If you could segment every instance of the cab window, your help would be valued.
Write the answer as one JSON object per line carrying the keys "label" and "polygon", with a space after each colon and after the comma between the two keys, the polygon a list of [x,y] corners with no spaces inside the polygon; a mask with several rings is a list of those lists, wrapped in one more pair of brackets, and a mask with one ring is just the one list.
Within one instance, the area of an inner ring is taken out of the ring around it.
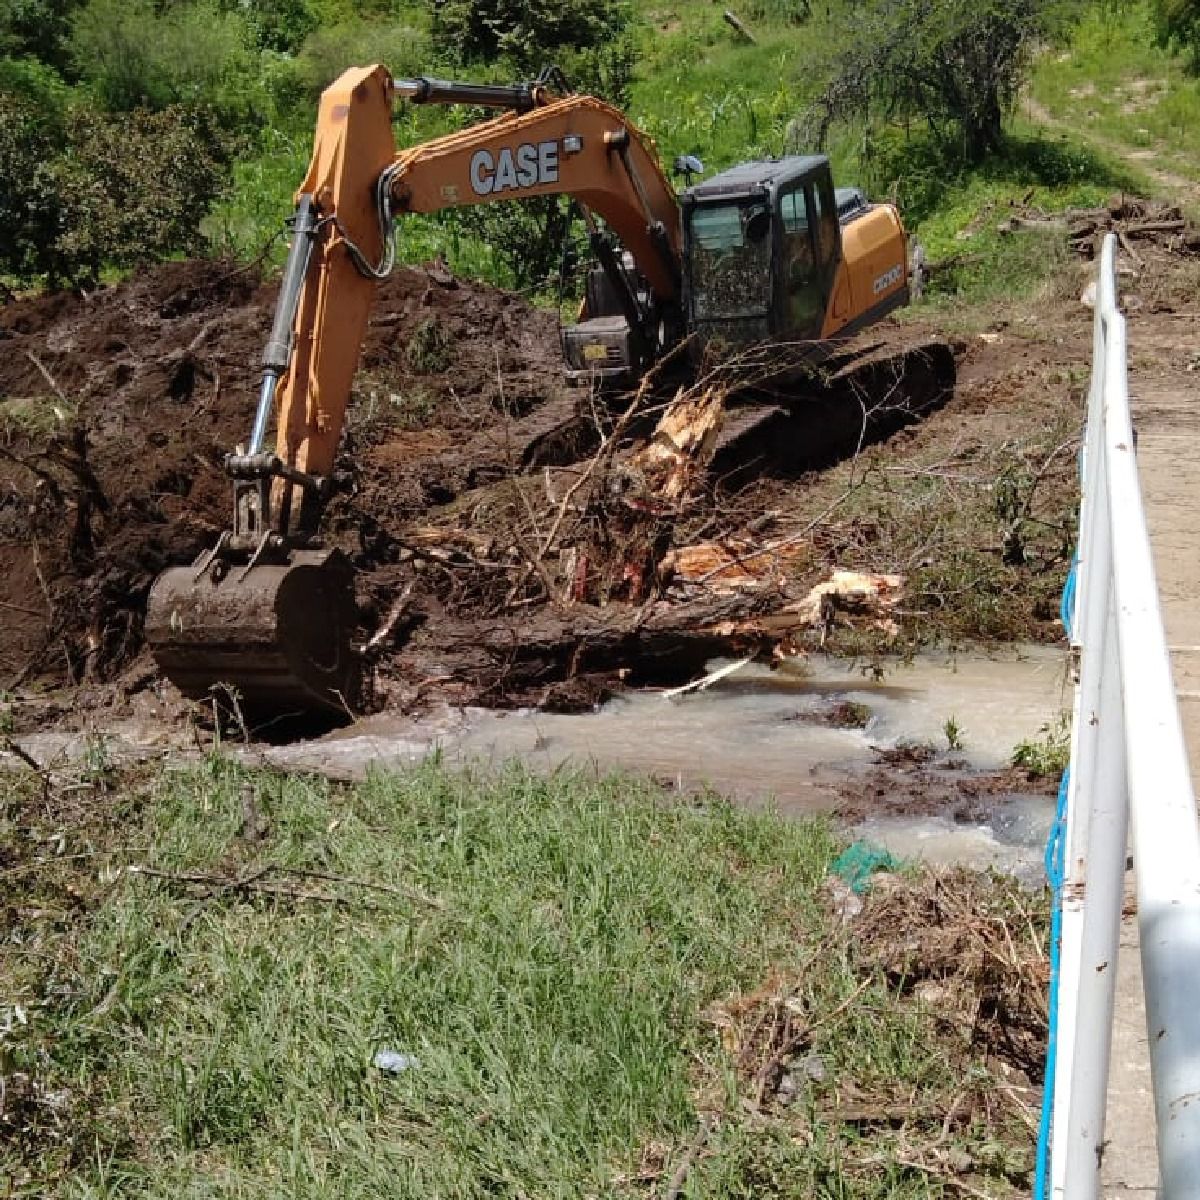
{"label": "cab window", "polygon": [[785,235],[798,233],[806,234],[808,229],[808,212],[805,191],[798,189],[781,197],[781,214]]}
{"label": "cab window", "polygon": [[781,229],[781,280],[784,293],[784,317],[787,332],[804,337],[815,336],[823,314],[822,274],[818,269],[814,251],[812,218],[816,215],[812,207],[810,190],[803,184],[798,184],[779,197]]}
{"label": "cab window", "polygon": [[815,180],[814,193],[814,206],[816,231],[817,257],[818,266],[823,274],[833,266],[837,252],[839,230],[835,196],[831,178],[827,173]]}

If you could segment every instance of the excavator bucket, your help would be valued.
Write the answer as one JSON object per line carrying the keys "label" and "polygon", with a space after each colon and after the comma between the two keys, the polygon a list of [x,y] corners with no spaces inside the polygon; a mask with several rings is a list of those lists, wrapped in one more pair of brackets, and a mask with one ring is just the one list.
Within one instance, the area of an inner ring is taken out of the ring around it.
{"label": "excavator bucket", "polygon": [[234,564],[220,557],[163,573],[154,583],[148,599],[145,633],[155,659],[168,678],[189,698],[202,699],[223,686],[230,688],[247,716],[259,714],[275,716],[319,710],[350,716],[359,699],[360,660],[351,643],[355,620],[352,568],[343,553],[335,551],[291,551],[287,563]]}

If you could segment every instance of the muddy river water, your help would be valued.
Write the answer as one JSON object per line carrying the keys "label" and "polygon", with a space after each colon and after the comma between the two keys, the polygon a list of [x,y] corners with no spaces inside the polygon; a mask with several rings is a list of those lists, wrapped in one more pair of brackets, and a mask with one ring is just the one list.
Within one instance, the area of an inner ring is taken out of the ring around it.
{"label": "muddy river water", "polygon": [[[908,664],[889,664],[881,677],[860,665],[819,655],[777,667],[747,664],[705,689],[674,697],[655,692],[628,693],[587,714],[449,708],[417,719],[384,712],[318,738],[237,750],[250,760],[347,779],[361,778],[370,770],[412,766],[437,751],[449,762],[498,765],[513,759],[547,772],[565,764],[601,771],[617,769],[643,773],[683,792],[708,788],[750,805],[771,804],[791,814],[845,807],[872,782],[872,801],[857,807],[851,831],[907,858],[1008,869],[1034,882],[1040,877],[1042,848],[1052,817],[1052,797],[1015,791],[974,798],[969,817],[905,802],[914,785],[896,778],[896,815],[890,815],[885,752],[921,742],[939,749],[929,769],[948,793],[978,773],[1005,767],[1017,743],[1034,738],[1070,704],[1065,655],[1059,647],[1021,646],[994,652],[920,657]],[[104,728],[106,752],[117,761],[194,754],[178,729],[144,721]],[[83,757],[97,735],[58,728],[22,739],[42,763]],[[835,727],[828,720],[849,705],[862,727]]]}
{"label": "muddy river water", "polygon": [[[773,804],[783,811],[800,812],[835,807],[882,751],[913,743],[927,743],[978,772],[1006,766],[1017,743],[1034,738],[1070,704],[1063,651],[1058,647],[1023,646],[988,655],[924,656],[909,664],[890,666],[880,679],[860,666],[819,656],[773,669],[750,663],[704,690],[674,697],[642,692],[616,698],[591,714],[571,715],[531,711],[453,710],[419,721],[382,714],[317,740],[273,748],[265,753],[275,764],[353,778],[370,769],[413,764],[437,749],[450,761],[500,764],[514,758],[543,771],[568,763],[599,770],[622,769],[651,775],[684,791],[708,787],[748,804]],[[1051,798],[1018,792],[994,797],[983,820],[964,822],[951,816],[873,815],[853,830],[905,857],[999,867],[1036,878],[1052,813]],[[842,705],[855,705],[863,727],[837,728],[824,722]],[[948,722],[959,748],[949,755]]]}

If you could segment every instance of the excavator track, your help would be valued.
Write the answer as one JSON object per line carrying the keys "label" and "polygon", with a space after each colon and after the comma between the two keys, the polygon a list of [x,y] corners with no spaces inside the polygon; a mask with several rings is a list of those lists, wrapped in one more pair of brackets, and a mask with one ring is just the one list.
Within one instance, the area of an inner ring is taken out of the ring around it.
{"label": "excavator track", "polygon": [[351,641],[356,622],[352,567],[340,551],[292,551],[286,563],[237,564],[215,556],[194,566],[168,570],[157,579],[148,598],[145,632],[154,657],[166,675],[188,698],[203,699],[227,689],[248,718],[320,711],[350,717],[359,699],[362,666]]}
{"label": "excavator track", "polygon": [[954,391],[956,368],[953,346],[939,339],[924,339],[899,348],[878,344],[861,345],[839,352],[815,369],[811,365],[786,372],[752,389],[731,388],[725,420],[713,452],[710,469],[719,477],[735,476],[749,464],[774,465],[788,474],[824,466],[940,407]]}

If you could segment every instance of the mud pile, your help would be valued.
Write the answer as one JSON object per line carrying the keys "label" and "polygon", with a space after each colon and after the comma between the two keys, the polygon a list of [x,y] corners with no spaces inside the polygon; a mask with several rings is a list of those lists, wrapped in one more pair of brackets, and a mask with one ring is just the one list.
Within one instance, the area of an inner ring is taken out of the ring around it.
{"label": "mud pile", "polygon": [[[221,457],[248,434],[261,350],[269,329],[276,290],[249,270],[218,261],[166,264],[90,295],[54,294],[17,301],[0,308],[0,691],[35,681],[57,684],[109,679],[139,656],[145,596],[155,575],[167,565],[189,561],[214,539],[229,519],[230,492]],[[378,499],[377,519],[400,518],[450,494],[472,478],[470,437],[492,424],[506,404],[533,410],[558,393],[555,319],[500,291],[464,286],[435,270],[400,270],[380,289],[364,351],[347,451],[367,450],[361,471],[366,494]],[[388,447],[375,454],[370,447],[389,437]],[[417,423],[437,432],[406,433]]]}
{"label": "mud pile", "polygon": [[[925,569],[932,538],[946,539],[946,514],[915,468],[887,464],[950,453],[970,471],[996,472],[999,434],[1045,426],[1044,363],[996,359],[1010,375],[1003,387],[969,388],[963,412],[950,404],[956,356],[935,331],[912,321],[875,327],[843,357],[867,356],[869,369],[828,368],[824,381],[762,378],[735,394],[728,364],[682,391],[660,385],[608,404],[562,384],[556,316],[498,290],[458,281],[436,265],[399,271],[377,291],[337,469],[345,485],[330,505],[324,530],[357,567],[362,642],[371,657],[376,705],[420,706],[425,700],[570,708],[589,705],[621,684],[678,684],[694,678],[718,654],[772,659],[848,632],[851,651],[889,642],[900,624],[925,621],[934,608],[906,592],[905,572]],[[230,492],[221,457],[247,436],[276,291],[249,270],[222,263],[168,264],[88,296],[54,295],[11,302],[0,314],[0,693],[81,684],[71,703],[111,702],[160,681],[141,640],[145,597],[157,573],[210,547],[229,520]],[[1052,636],[1048,606],[1027,595],[1030,575],[1053,566],[1059,549],[997,566],[989,532],[968,569],[1007,573],[993,608],[1023,636]],[[935,580],[940,612],[977,590]],[[959,537],[976,537],[967,507],[955,499]],[[960,366],[995,350],[990,343],[969,350]],[[1051,490],[1039,475],[1038,504]],[[991,504],[982,486],[971,503]],[[1052,348],[1055,363],[1076,353]]]}

